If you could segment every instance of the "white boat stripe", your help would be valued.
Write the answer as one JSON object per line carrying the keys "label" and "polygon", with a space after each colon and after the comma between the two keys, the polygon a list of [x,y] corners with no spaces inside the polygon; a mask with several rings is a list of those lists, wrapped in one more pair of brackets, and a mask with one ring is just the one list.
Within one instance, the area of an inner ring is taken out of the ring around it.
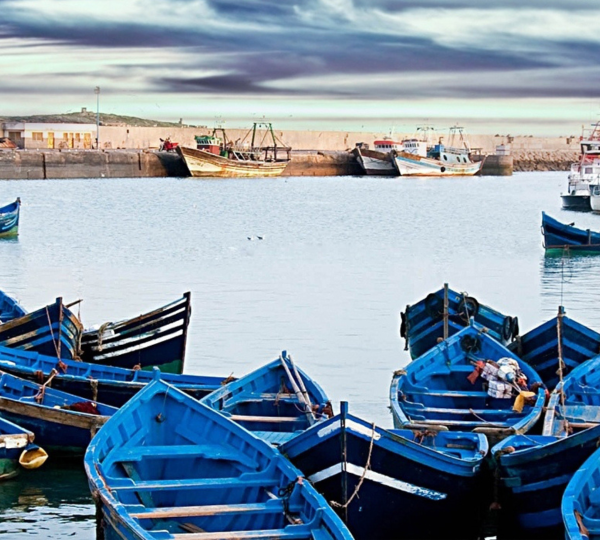
{"label": "white boat stripe", "polygon": [[[433,500],[446,500],[447,494],[414,485],[367,469],[365,478],[374,482],[421,497],[427,498]],[[341,473],[343,464],[339,463],[307,477],[314,484]],[[348,473],[361,477],[365,469],[350,463],[348,463],[346,467]]]}
{"label": "white boat stripe", "polygon": [[175,338],[179,336],[183,335],[183,329],[179,331],[165,336],[155,340],[121,350],[104,354],[94,354],[93,357],[92,362],[99,362],[106,359],[114,357],[118,357],[126,354],[132,352],[138,351],[158,344]]}
{"label": "white boat stripe", "polygon": [[[381,437],[380,433],[375,432],[374,436],[371,428],[362,425],[352,420],[346,420],[346,429],[349,431],[364,435],[370,439],[372,436],[375,441],[379,440]],[[321,438],[328,436],[331,433],[340,428],[340,421],[336,421],[327,426],[320,429],[317,433],[318,437]]]}

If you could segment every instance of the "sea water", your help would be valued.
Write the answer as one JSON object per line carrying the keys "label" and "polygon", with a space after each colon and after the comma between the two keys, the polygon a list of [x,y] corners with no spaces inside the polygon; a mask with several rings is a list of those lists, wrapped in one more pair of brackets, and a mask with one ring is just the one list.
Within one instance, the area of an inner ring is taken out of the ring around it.
{"label": "sea water", "polygon": [[[600,216],[561,211],[559,194],[566,187],[566,173],[521,173],[514,176],[430,179],[354,177],[207,180],[167,178],[34,181],[0,181],[0,205],[22,197],[20,234],[17,240],[0,241],[0,288],[19,299],[27,309],[34,310],[62,296],[66,303],[84,299],[75,309],[86,327],[135,316],[176,299],[187,290],[193,294],[185,372],[210,375],[241,375],[277,357],[283,349],[329,393],[333,403],[349,400],[351,412],[389,428],[388,392],[392,373],[410,360],[398,332],[400,310],[447,284],[510,316],[518,315],[522,333],[553,317],[562,303],[570,317],[599,330],[600,256],[563,257],[545,256],[540,229],[542,211],[578,226],[600,230]],[[18,479],[0,484],[0,536],[7,538],[95,538],[94,509],[80,461],[67,463],[51,457],[41,469],[24,473]]]}

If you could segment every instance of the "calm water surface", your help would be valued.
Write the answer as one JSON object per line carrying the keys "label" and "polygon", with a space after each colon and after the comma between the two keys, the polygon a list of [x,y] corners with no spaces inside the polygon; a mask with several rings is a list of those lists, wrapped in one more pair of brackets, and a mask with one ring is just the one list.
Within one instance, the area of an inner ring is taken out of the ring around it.
{"label": "calm water surface", "polygon": [[[190,179],[118,179],[0,182],[0,203],[22,197],[20,239],[0,242],[0,288],[18,297],[27,309],[35,309],[62,295],[67,303],[82,297],[81,317],[86,326],[130,317],[171,301],[190,289],[193,303],[186,372],[238,376],[276,357],[283,348],[291,352],[298,364],[319,381],[335,402],[348,399],[352,412],[390,428],[387,393],[392,372],[409,360],[398,335],[399,311],[446,283],[507,314],[519,316],[522,333],[553,316],[562,301],[570,316],[599,330],[600,257],[545,257],[541,244],[541,210],[582,227],[600,230],[600,216],[560,211],[560,193],[566,184],[566,173],[523,173],[508,177],[441,179],[308,178],[202,181]],[[94,511],[81,467],[76,464],[67,467],[50,459],[44,468],[0,486],[0,536],[7,538],[94,538]]]}

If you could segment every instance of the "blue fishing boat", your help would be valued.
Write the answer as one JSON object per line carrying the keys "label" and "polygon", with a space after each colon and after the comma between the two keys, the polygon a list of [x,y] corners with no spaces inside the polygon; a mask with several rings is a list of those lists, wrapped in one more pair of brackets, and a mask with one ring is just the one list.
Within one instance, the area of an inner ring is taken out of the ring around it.
{"label": "blue fishing boat", "polygon": [[516,435],[507,438],[492,449],[500,480],[499,499],[500,507],[498,539],[505,539],[523,538],[544,540],[549,539],[563,539],[565,534],[560,508],[563,494],[571,477],[595,450],[600,439],[600,425],[563,437],[528,435]]}
{"label": "blue fishing boat", "polygon": [[41,385],[27,381],[6,373],[0,372],[0,416],[36,434],[37,442],[52,454],[83,454],[89,442],[96,432],[117,409],[100,403],[83,401],[78,397]]}
{"label": "blue fishing boat", "polygon": [[13,478],[19,474],[20,466],[27,469],[34,469],[40,467],[46,460],[48,456],[46,452],[41,448],[33,443],[35,437],[33,433],[25,429],[20,426],[0,417],[0,481]]}
{"label": "blue fishing boat", "polygon": [[20,305],[18,301],[2,291],[0,291],[0,324],[5,323],[19,317],[23,317],[27,314],[26,310]]}
{"label": "blue fishing boat", "polygon": [[559,354],[562,358],[562,376],[566,376],[570,371],[582,363],[597,355],[600,350],[600,334],[584,325],[566,316],[564,307],[560,306],[557,317],[546,322],[523,335],[518,337],[507,347],[534,369],[539,374],[547,388],[554,389],[559,381],[558,373],[559,361]]}
{"label": "blue fishing boat", "polygon": [[587,230],[576,228],[573,223],[569,224],[562,223],[543,212],[542,215],[542,232],[544,239],[543,246],[546,250],[563,249],[578,251],[600,251],[600,232],[594,232],[587,228]]}
{"label": "blue fishing boat", "polygon": [[20,198],[17,198],[15,202],[0,208],[0,238],[13,237],[18,235],[18,231],[20,208],[21,203]]}
{"label": "blue fishing boat", "polygon": [[394,374],[390,390],[391,409],[396,428],[414,427],[446,429],[484,433],[493,439],[498,440],[512,434],[525,433],[535,424],[541,414],[545,399],[545,394],[540,377],[534,370],[480,328],[474,325],[462,330]]}
{"label": "blue fishing boat", "polygon": [[480,522],[477,518],[477,510],[480,505],[482,462],[488,450],[487,438],[482,434],[417,430],[386,430],[347,413],[347,403],[342,403],[340,414],[308,429],[279,448],[303,473],[339,514],[357,540],[371,540],[396,538],[425,539],[459,539],[478,538]]}
{"label": "blue fishing boat", "polygon": [[569,482],[562,498],[561,512],[565,530],[564,539],[569,540],[600,540],[600,517],[599,513],[600,503],[600,450],[596,450],[575,473]]}
{"label": "blue fishing boat", "polygon": [[159,367],[161,371],[179,374],[183,373],[188,328],[191,311],[191,295],[187,291],[183,297],[167,305],[131,319],[103,324],[97,328],[84,331],[81,341],[81,359],[86,362],[130,369],[137,367],[148,370],[155,366]]}
{"label": "blue fishing boat", "polygon": [[442,340],[455,334],[463,328],[469,325],[470,318],[474,317],[475,323],[488,329],[489,334],[497,340],[505,344],[518,335],[519,331],[517,317],[507,316],[489,307],[479,303],[474,297],[448,289],[446,283],[443,288],[413,305],[407,305],[405,311],[401,313],[400,336],[405,339],[405,350],[410,350],[410,355],[414,359],[424,354]]}
{"label": "blue fishing boat", "polygon": [[[53,388],[90,400],[117,407],[121,406],[153,379],[151,372],[140,370],[131,370],[72,360],[63,360],[37,353],[0,347],[0,370],[7,372],[19,377],[39,383],[44,383],[50,379]],[[196,398],[200,399],[230,381],[234,377],[219,377],[192,375],[162,374],[163,380]]]}
{"label": "blue fishing boat", "polygon": [[329,399],[319,385],[302,371],[296,367],[290,355],[284,350],[279,358],[244,376],[222,387],[203,398],[202,403],[221,413],[261,438],[273,444],[278,445],[292,438],[315,423],[321,422],[333,413]]}
{"label": "blue fishing boat", "polygon": [[558,383],[551,395],[546,410],[543,431],[543,435],[564,436],[569,433],[576,432],[600,424],[600,355],[583,363],[569,373],[562,382]]}
{"label": "blue fishing boat", "polygon": [[33,351],[58,358],[72,359],[78,357],[78,344],[82,330],[82,325],[76,316],[63,303],[62,298],[57,298],[55,303],[0,325],[0,345],[20,349]]}
{"label": "blue fishing boat", "polygon": [[113,416],[91,443],[85,457],[85,466],[93,496],[101,509],[106,539],[215,540],[237,539],[324,540],[351,540],[352,536],[324,499],[291,463],[272,447],[222,415],[158,379],[157,369],[157,380],[147,386]]}

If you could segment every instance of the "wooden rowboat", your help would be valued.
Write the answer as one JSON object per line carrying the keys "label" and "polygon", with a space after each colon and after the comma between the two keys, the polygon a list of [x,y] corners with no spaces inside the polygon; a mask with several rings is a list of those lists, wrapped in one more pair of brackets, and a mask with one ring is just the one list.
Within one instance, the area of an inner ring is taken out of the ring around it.
{"label": "wooden rowboat", "polygon": [[[43,383],[49,380],[53,388],[93,401],[98,401],[116,407],[121,406],[152,380],[152,373],[148,371],[119,368],[70,360],[60,360],[55,357],[40,355],[39,353],[16,350],[0,346],[0,369],[13,375],[39,383]],[[163,380],[198,399],[219,388],[231,378],[192,375],[162,374]]]}
{"label": "wooden rowboat", "polygon": [[91,439],[97,431],[117,409],[100,403],[83,402],[81,398],[27,381],[6,373],[0,372],[0,416],[36,434],[36,441],[53,454],[83,454]]}
{"label": "wooden rowboat", "polygon": [[290,355],[284,350],[279,358],[244,376],[218,389],[202,399],[203,403],[238,423],[259,437],[275,445],[281,444],[309,427],[326,419],[328,410],[333,415],[328,397],[318,384],[301,370],[296,367]]}
{"label": "wooden rowboat", "polygon": [[27,312],[19,303],[18,301],[2,291],[0,291],[0,324],[4,323],[19,317],[25,316]]}
{"label": "wooden rowboat", "polygon": [[353,537],[323,498],[279,452],[224,416],[158,379],[158,370],[157,379],[140,392],[111,418],[90,445],[85,457],[85,466],[93,496],[100,508],[107,538],[173,540],[279,539],[284,540],[349,540]]}
{"label": "wooden rowboat", "polygon": [[[394,374],[390,389],[390,400],[394,424],[396,428],[414,427],[483,432],[495,442],[512,434],[524,433],[531,429],[541,415],[545,399],[545,392],[539,375],[529,366],[481,329],[474,325],[462,330]],[[516,363],[527,380],[528,387],[535,390],[531,393],[532,405],[519,388],[518,396],[514,384],[506,382],[502,386],[494,385],[481,374],[490,365],[492,369],[503,359]],[[494,386],[507,394],[494,395]],[[522,407],[517,407],[517,398],[522,398]]]}
{"label": "wooden rowboat", "polygon": [[184,365],[188,328],[191,312],[191,293],[185,292],[183,297],[162,307],[136,317],[118,322],[105,323],[97,328],[84,331],[81,340],[81,360],[86,362],[130,369],[135,368],[150,369],[155,365],[165,372],[182,374]]}
{"label": "wooden rowboat", "polygon": [[322,423],[314,425],[279,448],[307,477],[315,487],[332,505],[357,540],[371,540],[396,538],[427,539],[476,539],[479,532],[477,513],[482,492],[481,483],[482,463],[488,449],[487,439],[482,434],[451,432],[428,432],[424,430],[386,430],[347,413],[347,403],[342,403],[340,414]]}
{"label": "wooden rowboat", "polygon": [[589,229],[585,230],[577,228],[572,224],[565,224],[542,212],[542,233],[544,238],[543,247],[547,250],[557,250],[555,249],[583,252],[588,251],[595,252],[600,251],[600,232],[594,232]]}
{"label": "wooden rowboat", "polygon": [[20,208],[21,203],[20,198],[17,198],[15,202],[0,208],[0,238],[9,237],[14,237],[18,235],[18,231]]}

